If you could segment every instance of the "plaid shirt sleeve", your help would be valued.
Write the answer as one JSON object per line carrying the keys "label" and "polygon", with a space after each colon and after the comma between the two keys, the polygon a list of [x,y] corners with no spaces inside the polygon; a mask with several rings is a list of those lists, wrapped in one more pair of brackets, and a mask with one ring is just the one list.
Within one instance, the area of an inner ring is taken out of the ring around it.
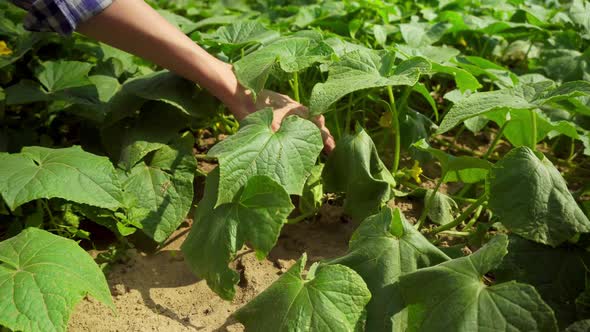
{"label": "plaid shirt sleeve", "polygon": [[16,5],[28,11],[24,21],[24,25],[26,29],[34,31],[53,31],[63,35],[70,35],[76,28],[81,23],[98,14],[109,6],[115,0],[10,0]]}

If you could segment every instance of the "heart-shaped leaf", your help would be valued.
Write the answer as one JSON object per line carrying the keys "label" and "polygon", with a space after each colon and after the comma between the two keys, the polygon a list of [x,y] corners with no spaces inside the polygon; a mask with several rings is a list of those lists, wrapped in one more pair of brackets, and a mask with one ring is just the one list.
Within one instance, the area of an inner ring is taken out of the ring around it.
{"label": "heart-shaped leaf", "polygon": [[277,241],[281,229],[293,207],[289,196],[282,186],[266,176],[251,176],[232,201],[215,207],[217,192],[219,190],[220,174],[218,167],[207,176],[204,197],[196,208],[194,224],[189,235],[182,246],[182,250],[191,269],[197,276],[206,280],[210,288],[223,298],[229,300],[233,299],[235,292],[234,286],[239,282],[239,274],[227,266],[246,241],[257,251],[257,256],[262,258],[267,255]]}
{"label": "heart-shaped leaf", "polygon": [[114,310],[109,288],[103,273],[90,256],[75,242],[35,228],[28,228],[16,236],[0,243],[0,313],[0,324],[14,330],[29,332],[40,331],[66,331],[70,314],[76,304],[85,296],[89,294]]}
{"label": "heart-shaped leaf", "polygon": [[432,266],[450,259],[426,239],[410,224],[406,221],[399,209],[393,210],[386,208],[381,212],[366,219],[354,233],[350,242],[348,253],[342,257],[329,261],[329,264],[341,264],[349,267],[356,271],[365,281],[371,292],[372,298],[367,307],[367,320],[365,330],[374,332],[387,331],[392,331],[392,317],[396,314],[395,330],[405,330],[407,323],[407,317],[406,313],[401,313],[405,306],[397,282],[401,275],[415,271],[420,268]]}
{"label": "heart-shaped leaf", "polygon": [[508,282],[487,286],[484,281],[484,275],[499,264],[507,252],[508,241],[506,235],[498,235],[487,244],[470,256],[456,259],[401,276],[399,282],[402,295],[409,308],[412,319],[408,331],[455,331],[459,332],[488,331],[557,331],[557,324],[552,310],[541,298],[533,286],[512,282]]}
{"label": "heart-shaped leaf", "polygon": [[306,261],[305,254],[301,259],[274,283],[254,299],[235,313],[236,318],[246,326],[246,331],[259,332],[305,331],[313,332],[332,331],[353,332],[362,330],[364,307],[370,299],[371,295],[361,277],[350,268],[340,265],[312,265],[305,279],[302,276]]}
{"label": "heart-shaped leaf", "polygon": [[283,186],[289,194],[301,195],[305,181],[323,147],[320,131],[315,124],[296,116],[290,116],[283,121],[279,130],[275,133],[271,127],[274,112],[270,109],[264,109],[248,116],[241,124],[241,129],[234,135],[217,144],[209,151],[209,155],[219,159],[221,177],[217,205],[231,202],[236,194],[251,176],[258,175],[268,176]]}
{"label": "heart-shaped leaf", "polygon": [[547,244],[555,247],[571,238],[578,233],[590,232],[590,222],[571,195],[565,181],[559,172],[547,158],[542,155],[538,157],[527,146],[514,149],[492,167],[486,181],[486,186],[490,196],[489,201],[489,207],[505,226],[513,232],[523,237],[539,243]]}
{"label": "heart-shaped leaf", "polygon": [[41,147],[24,147],[21,153],[0,155],[0,192],[6,203],[13,210],[23,204],[36,199],[45,198],[60,198],[79,203],[115,210],[121,206],[121,190],[112,163],[105,157],[101,157],[84,151],[78,146],[68,148],[58,149],[52,149]]}

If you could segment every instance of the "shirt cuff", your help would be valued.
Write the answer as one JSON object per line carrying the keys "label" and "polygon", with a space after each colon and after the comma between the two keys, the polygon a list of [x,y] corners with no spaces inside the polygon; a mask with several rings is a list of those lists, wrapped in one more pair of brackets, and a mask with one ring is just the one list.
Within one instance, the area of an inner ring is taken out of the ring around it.
{"label": "shirt cuff", "polygon": [[56,32],[62,35],[69,35],[76,30],[77,26],[98,14],[108,7],[115,0],[37,0],[32,3],[24,20],[24,25],[26,29],[33,31],[51,31]]}

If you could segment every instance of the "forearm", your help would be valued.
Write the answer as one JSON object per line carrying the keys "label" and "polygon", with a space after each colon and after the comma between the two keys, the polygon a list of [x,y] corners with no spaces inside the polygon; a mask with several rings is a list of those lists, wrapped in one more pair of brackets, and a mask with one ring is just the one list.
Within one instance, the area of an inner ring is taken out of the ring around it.
{"label": "forearm", "polygon": [[239,119],[254,111],[254,103],[239,83],[232,70],[231,66],[217,59],[209,54],[166,20],[142,0],[117,0],[103,12],[80,25],[76,31],[92,38],[148,60],[162,67],[170,70],[198,84],[220,99]]}

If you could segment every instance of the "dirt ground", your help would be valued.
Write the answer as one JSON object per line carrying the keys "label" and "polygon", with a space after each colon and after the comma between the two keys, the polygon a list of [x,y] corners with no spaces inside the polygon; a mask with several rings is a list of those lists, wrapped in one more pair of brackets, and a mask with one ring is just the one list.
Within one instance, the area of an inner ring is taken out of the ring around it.
{"label": "dirt ground", "polygon": [[85,299],[78,304],[70,320],[69,331],[164,331],[168,332],[181,331],[243,331],[243,327],[230,317],[232,313],[265,289],[294,263],[303,252],[307,252],[309,263],[344,254],[347,250],[349,238],[357,225],[342,215],[340,207],[325,205],[320,214],[315,221],[285,226],[277,244],[267,259],[258,262],[253,251],[245,249],[241,251],[233,265],[242,275],[235,299],[231,302],[223,301],[208,288],[205,281],[199,280],[191,273],[183,259],[180,247],[188,232],[188,228],[180,229],[176,234],[176,238],[155,254],[148,255],[132,249],[128,252],[129,260],[114,266],[107,277],[117,310],[117,314],[112,313],[108,308],[92,299]]}

